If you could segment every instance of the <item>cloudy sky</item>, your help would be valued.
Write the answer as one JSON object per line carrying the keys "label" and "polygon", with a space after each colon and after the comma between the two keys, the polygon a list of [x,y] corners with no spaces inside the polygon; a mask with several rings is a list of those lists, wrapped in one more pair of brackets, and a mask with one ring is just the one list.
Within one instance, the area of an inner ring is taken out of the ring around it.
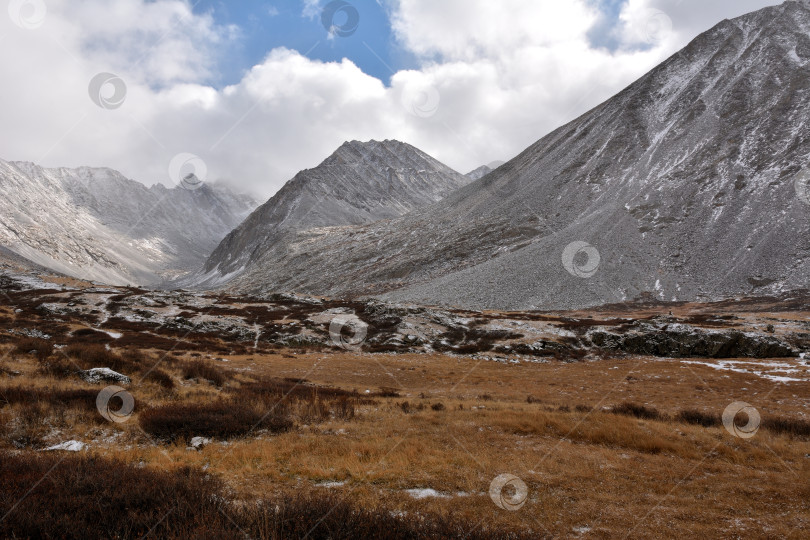
{"label": "cloudy sky", "polygon": [[415,145],[462,173],[492,161],[509,159],[545,134],[618,92],[717,21],[780,2],[763,0],[281,0],[273,1],[165,0],[9,0],[7,14],[0,14],[0,158],[55,166],[108,166],[146,184],[172,184],[170,169],[204,168],[207,181],[226,181],[262,197],[271,195],[299,170],[316,166],[345,140],[398,139]]}

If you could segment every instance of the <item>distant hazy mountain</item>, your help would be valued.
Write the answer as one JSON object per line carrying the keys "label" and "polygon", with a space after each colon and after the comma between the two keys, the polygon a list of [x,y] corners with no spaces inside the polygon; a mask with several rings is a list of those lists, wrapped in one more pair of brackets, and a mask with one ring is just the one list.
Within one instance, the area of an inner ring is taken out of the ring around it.
{"label": "distant hazy mountain", "polygon": [[496,161],[487,165],[483,165],[464,175],[468,178],[473,181],[477,180],[488,174],[498,167],[505,163],[502,161]]}
{"label": "distant hazy mountain", "polygon": [[234,194],[222,187],[205,185],[193,190],[178,188],[168,189],[158,184],[149,188],[107,168],[47,169],[28,162],[7,162],[0,159],[0,244],[33,262],[69,275],[116,284],[152,284],[184,273],[200,265],[221,239],[257,205],[250,197]]}
{"label": "distant hazy mountain", "polygon": [[211,285],[224,282],[243,272],[253,271],[253,264],[272,253],[281,258],[296,256],[300,248],[286,244],[300,232],[330,227],[366,224],[397,217],[440,200],[450,193],[467,184],[470,180],[414,147],[398,141],[372,141],[366,142],[346,142],[317,167],[300,172],[266,203],[254,211],[242,224],[222,241],[206,263],[203,276],[196,276],[196,284]]}
{"label": "distant hazy mountain", "polygon": [[[810,275],[810,206],[798,196],[794,176],[810,162],[810,5],[806,0],[789,2],[718,24],[615,97],[548,135],[496,171],[434,203],[393,219],[366,225],[290,233],[281,250],[255,250],[229,236],[219,258],[208,265],[251,263],[233,283],[234,290],[250,291],[294,290],[325,295],[384,294],[394,299],[485,308],[557,308],[585,306],[631,298],[645,292],[665,300],[721,297],[808,287]],[[339,204],[354,208],[358,195],[347,193]],[[254,214],[251,229],[264,221]]]}

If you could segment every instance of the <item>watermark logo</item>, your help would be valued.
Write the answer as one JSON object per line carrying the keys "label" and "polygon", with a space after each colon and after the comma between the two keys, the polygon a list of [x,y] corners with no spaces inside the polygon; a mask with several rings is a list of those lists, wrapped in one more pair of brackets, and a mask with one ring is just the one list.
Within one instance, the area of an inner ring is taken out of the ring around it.
{"label": "watermark logo", "polygon": [[[129,418],[134,410],[135,402],[133,396],[123,388],[114,385],[103,388],[98,395],[96,401],[96,405],[99,412],[105,419],[112,422],[121,423],[126,422]],[[111,403],[114,399],[121,402],[120,408],[116,410],[112,408]]]}
{"label": "watermark logo", "polygon": [[365,340],[369,326],[355,315],[338,315],[331,320],[329,327],[329,333],[331,342],[338,347],[348,350],[358,349]]}
{"label": "watermark logo", "polygon": [[401,97],[401,104],[412,115],[423,118],[429,118],[437,113],[441,99],[439,91],[433,85],[417,83],[413,82],[404,87]]}
{"label": "watermark logo", "polygon": [[504,510],[512,511],[516,511],[523,507],[528,497],[528,487],[519,477],[506,473],[498,476],[492,480],[489,489],[489,494],[495,505]]}
{"label": "watermark logo", "polygon": [[655,9],[650,9],[645,14],[643,21],[642,33],[645,39],[649,43],[659,43],[668,37],[672,33],[673,27],[673,21],[665,12]]}
{"label": "watermark logo", "polygon": [[175,155],[170,162],[168,170],[170,179],[178,186],[189,191],[197,190],[203,186],[207,177],[207,167],[204,161],[199,157],[194,154],[188,153],[182,153]]}
{"label": "watermark logo", "polygon": [[[760,426],[761,418],[759,412],[751,405],[745,402],[733,402],[724,411],[722,415],[722,422],[725,428],[728,432],[736,437],[745,439],[752,438],[757,432]],[[747,416],[747,423],[741,426],[736,421],[739,414],[743,414]]]}
{"label": "watermark logo", "polygon": [[321,13],[321,20],[324,27],[331,36],[348,37],[354,34],[359,27],[360,17],[358,10],[351,4],[343,0],[335,0],[326,4]]}
{"label": "watermark logo", "polygon": [[88,88],[88,92],[91,100],[99,107],[110,110],[119,108],[124,103],[127,92],[127,88],[125,82],[115,74],[103,72],[96,75],[91,79]]}
{"label": "watermark logo", "polygon": [[586,242],[582,241],[576,241],[567,245],[562,254],[562,263],[565,269],[573,276],[583,278],[589,278],[596,274],[601,260],[600,255],[597,249]]}
{"label": "watermark logo", "polygon": [[45,3],[41,0],[11,0],[8,7],[8,13],[13,23],[19,27],[25,29],[34,29],[38,28],[43,24],[46,17],[47,11]]}

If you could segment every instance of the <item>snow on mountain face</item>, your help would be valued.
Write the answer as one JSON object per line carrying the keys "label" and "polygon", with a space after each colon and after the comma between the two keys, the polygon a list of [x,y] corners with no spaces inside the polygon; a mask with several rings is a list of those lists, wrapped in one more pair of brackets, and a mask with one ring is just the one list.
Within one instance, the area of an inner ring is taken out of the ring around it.
{"label": "snow on mountain face", "polygon": [[415,209],[436,202],[471,181],[409,144],[387,141],[347,142],[317,167],[300,172],[266,203],[251,214],[246,221],[224,239],[207,261],[202,282],[215,283],[249,266],[274,246],[280,244],[299,231],[329,227],[366,224],[403,215]]}
{"label": "snow on mountain face", "polygon": [[480,308],[524,309],[541,308],[574,308],[634,298],[645,292],[666,300],[702,299],[806,288],[810,277],[810,206],[797,196],[794,178],[810,159],[810,2],[792,1],[716,25],[617,96],[548,135],[499,169],[440,201],[399,218],[364,226],[313,230],[291,235],[282,244],[264,252],[233,284],[233,289],[254,292],[289,290],[326,295],[365,295],[386,293],[392,299]]}
{"label": "snow on mountain face", "polygon": [[165,278],[186,272],[202,263],[213,248],[256,204],[249,197],[235,195],[224,188],[206,185],[193,191],[178,188],[168,189],[159,184],[150,188],[126,178],[116,171],[104,168],[46,169],[31,163],[0,161],[0,187],[4,195],[0,203],[0,244],[36,263],[72,276],[115,284],[154,284]]}

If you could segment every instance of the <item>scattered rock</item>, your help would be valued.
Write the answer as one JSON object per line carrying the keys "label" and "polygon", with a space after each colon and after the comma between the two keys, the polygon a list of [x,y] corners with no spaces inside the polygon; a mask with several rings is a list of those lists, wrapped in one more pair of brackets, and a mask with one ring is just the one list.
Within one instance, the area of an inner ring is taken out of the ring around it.
{"label": "scattered rock", "polygon": [[107,382],[115,382],[125,384],[131,384],[131,379],[124,375],[105,367],[106,368],[93,368],[89,370],[80,372],[81,378],[90,383]]}
{"label": "scattered rock", "polygon": [[189,449],[201,450],[207,444],[211,443],[212,439],[204,437],[199,436],[195,436],[190,440],[190,444]]}

